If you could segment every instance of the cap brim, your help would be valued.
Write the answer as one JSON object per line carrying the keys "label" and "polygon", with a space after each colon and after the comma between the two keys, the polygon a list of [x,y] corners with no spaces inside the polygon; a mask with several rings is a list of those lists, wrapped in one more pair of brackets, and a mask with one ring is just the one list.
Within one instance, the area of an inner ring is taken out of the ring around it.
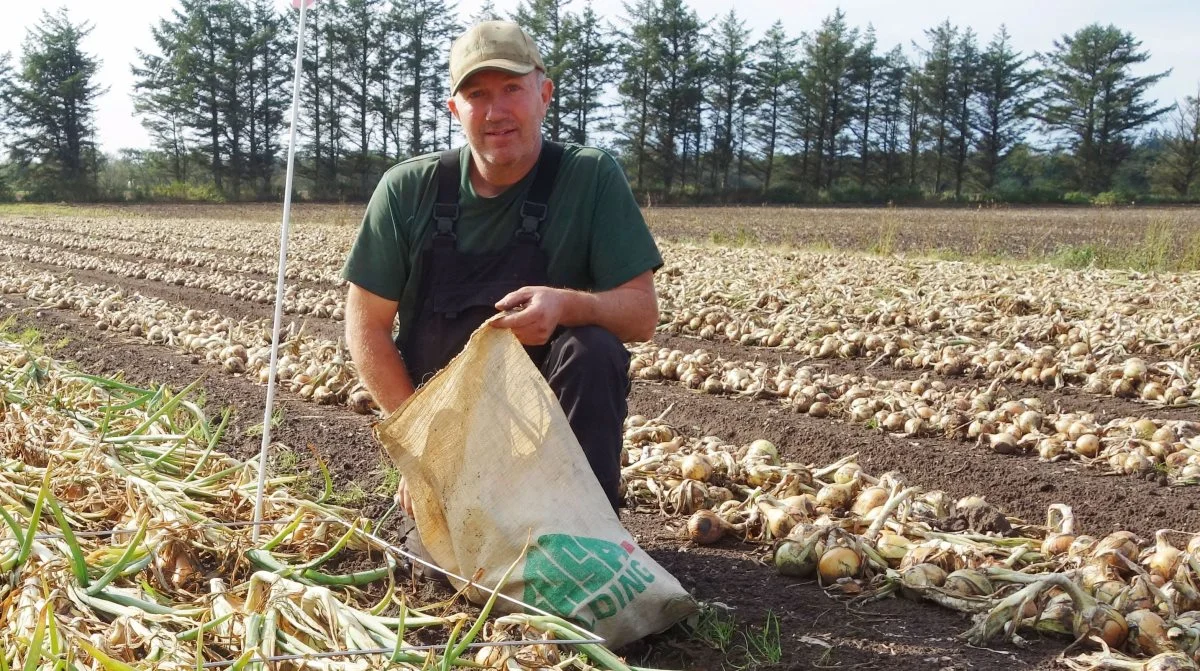
{"label": "cap brim", "polygon": [[498,70],[510,73],[516,75],[525,75],[531,73],[538,67],[532,64],[519,62],[507,59],[493,59],[491,60],[483,61],[469,69],[460,77],[457,83],[451,91],[452,95],[457,93],[459,89],[469,78],[480,71],[489,70]]}

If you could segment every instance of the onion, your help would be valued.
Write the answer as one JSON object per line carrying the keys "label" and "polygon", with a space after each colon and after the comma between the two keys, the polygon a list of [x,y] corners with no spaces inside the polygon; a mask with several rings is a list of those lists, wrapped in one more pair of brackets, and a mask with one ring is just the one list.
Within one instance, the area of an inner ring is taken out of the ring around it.
{"label": "onion", "polygon": [[901,561],[912,546],[912,542],[904,536],[885,530],[875,542],[875,546],[876,552],[890,563],[897,562]]}
{"label": "onion", "polygon": [[994,592],[994,588],[989,579],[980,571],[968,568],[955,571],[945,578],[944,587],[948,591],[965,596],[989,596]]}
{"label": "onion", "polygon": [[688,534],[691,541],[704,545],[715,543],[725,535],[737,529],[710,510],[699,510],[688,519]]}
{"label": "onion", "polygon": [[764,461],[772,465],[778,465],[779,461],[779,455],[778,450],[774,444],[764,439],[757,439],[750,444],[745,455],[745,460],[750,461]]}
{"label": "onion", "polygon": [[1167,581],[1171,580],[1182,557],[1182,552],[1173,546],[1166,538],[1166,530],[1158,530],[1155,535],[1156,541],[1155,550],[1146,563],[1151,574],[1157,575]]}
{"label": "onion", "polygon": [[1147,367],[1144,361],[1136,356],[1127,360],[1123,368],[1122,377],[1128,380],[1138,381],[1145,377],[1147,371]]}
{"label": "onion", "polygon": [[1044,540],[1041,547],[1041,553],[1049,557],[1058,555],[1068,551],[1069,548],[1076,538],[1073,534],[1061,533],[1050,533]]}
{"label": "onion", "polygon": [[1029,410],[1022,413],[1016,420],[1016,424],[1023,432],[1028,433],[1042,430],[1043,414],[1033,410]]}
{"label": "onion", "polygon": [[822,584],[833,583],[842,578],[855,577],[862,568],[863,561],[861,555],[853,549],[845,546],[836,546],[828,549],[822,554],[818,564],[818,575]]}
{"label": "onion", "polygon": [[854,496],[854,492],[857,487],[857,481],[853,481],[848,483],[842,484],[833,483],[826,485],[819,490],[816,496],[816,502],[818,506],[825,506],[832,510],[845,509],[850,506]]}
{"label": "onion", "polygon": [[1060,592],[1049,599],[1039,615],[1038,629],[1064,635],[1070,635],[1073,629],[1075,610],[1074,602],[1068,593]]}
{"label": "onion", "polygon": [[833,475],[833,482],[840,484],[844,484],[858,480],[861,476],[862,470],[860,466],[856,463],[851,462],[843,465],[836,470]]}
{"label": "onion", "polygon": [[1122,530],[1111,533],[1100,541],[1092,551],[1092,556],[1103,561],[1119,571],[1127,570],[1127,564],[1115,555],[1119,554],[1130,561],[1136,560],[1139,550],[1136,537],[1132,532]]}
{"label": "onion", "polygon": [[781,538],[786,536],[797,523],[804,521],[805,517],[799,510],[783,507],[760,499],[756,504],[766,521],[766,529],[769,534],[769,538]]}
{"label": "onion", "polygon": [[1134,437],[1144,440],[1149,440],[1158,429],[1157,425],[1151,420],[1146,418],[1141,418],[1132,423],[1130,427]]}
{"label": "onion", "polygon": [[781,575],[803,578],[809,578],[813,576],[817,569],[819,558],[823,552],[823,545],[820,541],[821,530],[809,527],[807,536],[803,538],[790,537],[779,544],[775,551],[774,559],[776,567]]}
{"label": "onion", "polygon": [[1128,625],[1118,610],[1107,604],[1096,602],[1084,607],[1077,612],[1074,623],[1073,632],[1077,638],[1084,639],[1094,635],[1098,637],[1111,647],[1119,648],[1127,638],[1128,632]]}
{"label": "onion", "polygon": [[694,480],[701,482],[705,482],[711,477],[713,470],[712,466],[709,462],[703,455],[695,454],[687,454],[680,463],[680,469],[684,478]]}
{"label": "onion", "polygon": [[882,487],[878,486],[872,486],[864,489],[859,493],[850,511],[860,516],[864,516],[873,509],[886,503],[888,499],[888,491]]}
{"label": "onion", "polygon": [[1017,440],[1011,433],[1005,432],[991,434],[988,438],[989,444],[992,450],[998,454],[1009,455],[1017,453]]}
{"label": "onion", "polygon": [[947,573],[942,567],[931,563],[921,563],[909,567],[901,572],[900,579],[903,585],[910,588],[919,589],[931,587],[941,587],[947,581]]}
{"label": "onion", "polygon": [[1088,458],[1093,458],[1097,456],[1100,445],[1099,439],[1095,434],[1087,433],[1080,436],[1075,442],[1074,450],[1081,456]]}

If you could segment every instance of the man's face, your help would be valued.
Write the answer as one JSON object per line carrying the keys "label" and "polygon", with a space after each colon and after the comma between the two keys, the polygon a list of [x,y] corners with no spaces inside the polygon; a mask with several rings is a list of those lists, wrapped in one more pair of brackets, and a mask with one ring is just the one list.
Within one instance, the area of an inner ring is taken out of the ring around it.
{"label": "man's face", "polygon": [[469,143],[479,158],[495,167],[510,167],[536,156],[541,125],[547,110],[553,88],[553,83],[536,71],[523,76],[495,70],[484,70],[469,77],[449,101],[449,108],[461,124]]}

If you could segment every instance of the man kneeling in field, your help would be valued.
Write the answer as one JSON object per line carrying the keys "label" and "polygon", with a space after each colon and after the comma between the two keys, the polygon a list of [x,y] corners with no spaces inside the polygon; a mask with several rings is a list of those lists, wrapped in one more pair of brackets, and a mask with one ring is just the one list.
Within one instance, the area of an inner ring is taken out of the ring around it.
{"label": "man kneeling in field", "polygon": [[[627,410],[629,355],[622,342],[650,340],[659,319],[652,274],[663,262],[621,169],[609,154],[594,148],[549,142],[540,130],[554,90],[533,41],[517,24],[493,21],[476,24],[454,43],[450,56],[451,95],[447,105],[468,139],[466,147],[412,158],[391,168],[378,184],[342,273],[349,284],[346,324],[348,345],[361,377],[384,412],[390,415],[425,381],[462,349],[473,331],[498,311],[506,313],[491,325],[512,330],[553,389],[597,479],[615,510],[618,505],[622,427]],[[411,516],[411,503],[402,479],[397,498]]]}

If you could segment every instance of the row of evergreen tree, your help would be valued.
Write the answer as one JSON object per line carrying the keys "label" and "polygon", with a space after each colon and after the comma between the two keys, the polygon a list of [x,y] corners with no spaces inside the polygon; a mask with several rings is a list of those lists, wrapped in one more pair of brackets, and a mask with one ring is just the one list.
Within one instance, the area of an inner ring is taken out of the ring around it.
{"label": "row of evergreen tree", "polygon": [[[1142,73],[1150,56],[1134,36],[1113,26],[1089,25],[1055,41],[1045,53],[1021,54],[1004,27],[984,43],[973,30],[942,22],[908,45],[881,48],[872,27],[852,27],[840,9],[811,31],[792,37],[778,21],[756,40],[736,11],[707,22],[681,0],[631,0],[614,26],[586,6],[571,10],[569,0],[522,0],[513,15],[537,40],[557,89],[544,126],[550,139],[603,145],[619,155],[637,192],[650,200],[718,200],[847,201],[991,198],[1051,200],[1120,190],[1185,199],[1200,192],[1200,94],[1169,105],[1150,99],[1149,89],[1170,72]],[[29,33],[15,68],[9,55],[0,56],[0,141],[8,150],[0,175],[0,196],[79,199],[118,196],[242,199],[279,197],[298,12],[277,12],[272,0],[181,0],[170,15],[157,21],[133,68],[135,109],[151,137],[154,148],[101,157],[95,145],[98,59],[82,49],[91,27],[73,23],[65,10],[47,14]],[[445,105],[449,43],[471,22],[500,17],[489,2],[463,24],[448,0],[321,0],[308,14],[300,105],[300,178],[307,196],[324,199],[365,199],[386,167],[405,157],[445,148],[458,139]]]}

